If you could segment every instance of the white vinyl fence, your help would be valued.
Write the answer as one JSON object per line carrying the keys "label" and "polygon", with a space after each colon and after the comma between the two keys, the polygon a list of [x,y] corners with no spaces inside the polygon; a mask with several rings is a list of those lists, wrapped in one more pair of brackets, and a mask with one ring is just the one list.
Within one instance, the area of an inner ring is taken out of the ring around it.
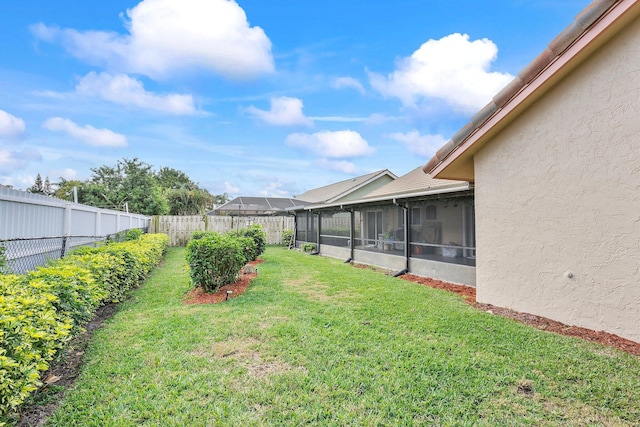
{"label": "white vinyl fence", "polygon": [[154,216],[149,227],[149,233],[163,233],[169,236],[171,246],[185,246],[194,231],[206,231],[227,232],[237,230],[248,227],[254,224],[261,225],[267,235],[267,244],[281,244],[284,230],[293,230],[294,224],[293,216],[257,217],[194,215],[196,216]]}
{"label": "white vinyl fence", "polygon": [[94,243],[122,231],[134,228],[148,228],[150,218],[147,216],[97,208],[0,186],[0,246],[3,246],[9,268],[16,273],[21,273],[44,263],[49,259],[63,257],[71,248]]}

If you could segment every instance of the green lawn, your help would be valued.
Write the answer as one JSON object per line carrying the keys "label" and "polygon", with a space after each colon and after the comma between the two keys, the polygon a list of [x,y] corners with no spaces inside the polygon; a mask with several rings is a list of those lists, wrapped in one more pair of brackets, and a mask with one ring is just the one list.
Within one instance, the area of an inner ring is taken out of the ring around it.
{"label": "green lawn", "polygon": [[190,287],[182,248],[171,248],[162,264],[94,337],[88,350],[82,374],[47,424],[57,426],[130,426],[393,425],[559,425],[640,425],[640,359],[602,346],[544,332],[471,308],[457,296],[367,270],[357,269],[338,261],[270,246],[249,290],[241,297],[216,305],[185,306],[181,300]]}

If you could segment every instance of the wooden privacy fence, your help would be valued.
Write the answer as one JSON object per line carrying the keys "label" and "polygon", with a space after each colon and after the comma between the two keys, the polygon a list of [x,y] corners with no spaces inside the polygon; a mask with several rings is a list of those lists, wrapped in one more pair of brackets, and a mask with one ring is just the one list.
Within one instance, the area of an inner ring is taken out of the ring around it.
{"label": "wooden privacy fence", "polygon": [[260,217],[222,216],[196,215],[192,216],[154,216],[150,224],[149,229],[149,233],[163,233],[169,236],[171,246],[185,246],[195,230],[223,232],[235,231],[256,224],[261,225],[267,235],[267,244],[281,244],[284,230],[293,230],[294,224],[294,219],[290,216]]}

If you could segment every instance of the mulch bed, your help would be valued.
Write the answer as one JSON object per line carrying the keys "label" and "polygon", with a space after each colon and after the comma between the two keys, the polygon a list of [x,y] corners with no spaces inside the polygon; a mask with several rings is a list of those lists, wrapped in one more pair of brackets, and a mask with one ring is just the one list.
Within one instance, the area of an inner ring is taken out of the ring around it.
{"label": "mulch bed", "polygon": [[[244,293],[253,279],[257,276],[257,272],[255,273],[241,273],[235,283],[224,285],[214,293],[206,293],[199,287],[189,292],[186,296],[184,302],[186,304],[213,304],[222,302],[229,298],[229,299],[238,297]],[[263,259],[257,259],[257,260],[249,262],[249,264],[255,266],[263,262]],[[227,294],[227,291],[231,291],[231,294]]]}
{"label": "mulch bed", "polygon": [[422,277],[410,274],[406,274],[398,277],[402,279],[434,288],[441,289],[458,294],[463,296],[465,301],[476,308],[486,312],[518,321],[534,327],[538,329],[595,342],[619,349],[633,355],[640,356],[640,344],[607,332],[599,331],[568,325],[543,317],[499,307],[488,304],[476,303],[476,292],[475,288],[467,286],[453,284],[429,278]]}

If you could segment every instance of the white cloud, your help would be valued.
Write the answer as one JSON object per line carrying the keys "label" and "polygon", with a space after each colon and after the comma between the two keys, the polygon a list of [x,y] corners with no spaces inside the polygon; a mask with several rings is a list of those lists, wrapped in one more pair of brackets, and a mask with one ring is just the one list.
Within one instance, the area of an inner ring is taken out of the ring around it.
{"label": "white cloud", "polygon": [[59,117],[56,117],[47,119],[42,126],[50,131],[61,132],[65,133],[75,139],[92,146],[101,147],[127,147],[127,140],[125,136],[114,132],[108,129],[98,129],[88,125],[81,127],[70,120]]}
{"label": "white cloud", "polygon": [[341,160],[337,160],[322,159],[315,161],[316,165],[324,169],[336,171],[348,174],[352,174],[356,172],[356,166],[352,162]]}
{"label": "white cloud", "polygon": [[312,120],[316,121],[335,122],[340,122],[344,123],[351,122],[365,122],[369,119],[362,117],[358,117],[336,116],[317,116],[315,117],[308,117]]}
{"label": "white cloud", "polygon": [[40,39],[50,42],[60,39],[68,51],[75,56],[94,65],[106,66],[111,69],[142,74],[155,78],[162,78],[187,69],[206,69],[229,78],[247,78],[274,71],[274,61],[271,52],[271,42],[261,27],[249,25],[245,11],[233,0],[144,0],[126,11],[125,23],[128,34],[100,31],[79,31],[72,29],[60,29],[40,24],[31,27],[32,32]]}
{"label": "white cloud", "polygon": [[405,106],[416,106],[419,102],[434,99],[442,100],[455,109],[467,113],[472,113],[486,105],[497,92],[514,78],[510,74],[489,71],[491,63],[496,59],[498,50],[496,45],[489,39],[470,41],[469,36],[456,33],[437,40],[429,40],[410,56],[399,61],[394,72],[385,77],[375,73],[369,73],[371,85],[383,95],[399,98]]}
{"label": "white cloud", "polygon": [[80,94],[90,96],[96,96],[119,105],[131,106],[178,115],[188,115],[196,113],[193,97],[189,95],[174,94],[160,95],[145,91],[143,83],[124,74],[113,75],[106,73],[99,73],[91,72],[82,78],[76,87],[76,91]]}
{"label": "white cloud", "polygon": [[349,158],[365,156],[373,153],[374,149],[368,145],[368,142],[357,132],[349,130],[341,131],[326,131],[310,134],[296,133],[288,135],[286,139],[286,144],[292,147],[299,148],[312,152],[324,158],[336,159],[337,158]]}
{"label": "white cloud", "polygon": [[417,131],[412,131],[408,133],[395,133],[387,135],[387,137],[402,143],[410,152],[425,157],[432,157],[447,141],[445,138],[438,134],[434,135],[422,135]]}
{"label": "white cloud", "polygon": [[286,185],[280,181],[269,182],[263,186],[264,189],[259,192],[260,195],[266,197],[289,197],[290,193],[287,189],[283,188]]}
{"label": "white cloud", "polygon": [[32,161],[38,161],[42,159],[42,157],[39,152],[33,149],[27,149],[20,151],[15,151],[3,149],[0,149],[0,170],[4,173],[11,173],[25,167]]}
{"label": "white cloud", "polygon": [[365,93],[365,89],[363,85],[356,78],[348,77],[340,77],[336,78],[333,82],[332,87],[336,89],[349,88],[357,90],[360,93],[364,95]]}
{"label": "white cloud", "polygon": [[240,188],[229,183],[225,181],[224,184],[224,193],[226,193],[230,195],[235,194],[237,194],[240,190]]}
{"label": "white cloud", "polygon": [[253,106],[248,107],[246,111],[263,121],[271,125],[290,126],[299,125],[313,127],[313,121],[306,117],[302,112],[303,106],[303,101],[297,98],[280,97],[278,98],[271,98],[271,108],[267,111],[259,109]]}
{"label": "white cloud", "polygon": [[13,138],[17,137],[21,135],[25,132],[25,121],[3,110],[0,110],[0,138]]}

